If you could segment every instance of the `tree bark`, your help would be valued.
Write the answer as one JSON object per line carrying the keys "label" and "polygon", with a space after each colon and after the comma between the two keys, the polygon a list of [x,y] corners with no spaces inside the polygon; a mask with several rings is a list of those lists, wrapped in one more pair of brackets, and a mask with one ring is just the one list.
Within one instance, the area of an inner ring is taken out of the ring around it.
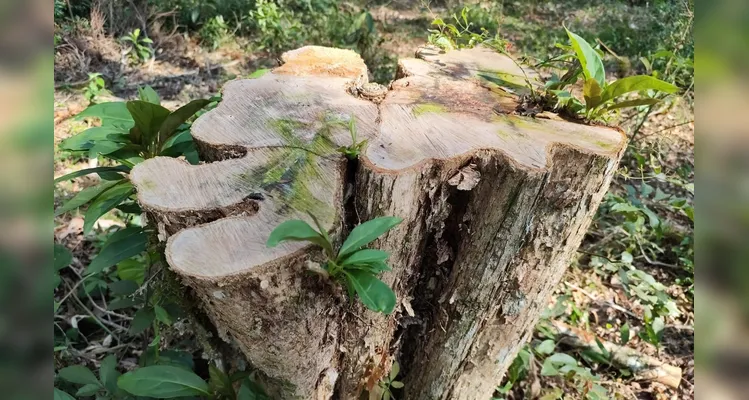
{"label": "tree bark", "polygon": [[[423,48],[414,59],[400,60],[399,76],[385,96],[372,102],[350,94],[368,94],[367,70],[359,56],[349,51],[310,46],[285,54],[282,66],[258,79],[233,81],[224,86],[222,104],[193,123],[192,134],[206,165],[191,166],[180,160],[156,158],[136,166],[131,174],[141,205],[166,241],[167,263],[195,293],[223,338],[238,345],[253,368],[261,372],[272,399],[355,399],[373,388],[398,360],[405,385],[400,399],[488,399],[520,347],[524,344],[549,296],[573,256],[610,181],[627,140],[619,129],[570,122],[553,115],[544,118],[516,115],[520,95],[531,93],[526,84],[539,85],[535,73],[521,70],[510,58],[481,47],[442,54]],[[319,249],[299,242],[269,249],[264,246],[269,234],[278,224],[289,219],[308,219],[311,212],[339,241],[353,225],[385,214],[404,218],[402,223],[372,245],[391,252],[389,263],[393,269],[380,277],[395,290],[400,305],[391,316],[375,313],[348,299],[345,290],[309,270],[323,260]],[[346,160],[336,149],[352,143],[345,121],[354,118],[358,139],[369,142],[357,161]]]}

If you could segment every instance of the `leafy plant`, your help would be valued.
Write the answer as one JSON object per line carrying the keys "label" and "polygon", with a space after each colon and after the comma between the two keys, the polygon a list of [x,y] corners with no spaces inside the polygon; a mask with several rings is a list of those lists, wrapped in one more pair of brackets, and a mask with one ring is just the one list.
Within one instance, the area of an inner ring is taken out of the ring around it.
{"label": "leafy plant", "polygon": [[399,362],[395,361],[392,366],[390,371],[388,375],[378,382],[378,386],[382,394],[381,399],[386,400],[395,399],[392,393],[391,389],[400,389],[404,387],[404,384],[396,379],[400,371],[400,367]]}
{"label": "leafy plant", "polygon": [[229,28],[222,15],[216,15],[208,20],[199,31],[199,35],[201,40],[201,44],[215,50],[225,41],[229,32]]}
{"label": "leafy plant", "polygon": [[378,273],[391,270],[385,262],[390,255],[386,251],[362,248],[400,223],[402,219],[395,217],[379,217],[356,226],[351,232],[337,251],[335,251],[327,231],[321,227],[316,218],[310,215],[317,227],[317,231],[303,220],[292,220],[284,222],[274,229],[267,241],[267,247],[274,247],[284,241],[307,241],[317,245],[323,249],[326,260],[323,269],[331,279],[338,281],[345,286],[351,299],[357,294],[364,305],[371,310],[387,314],[393,313],[396,302],[396,295],[389,286],[377,278]]}
{"label": "leafy plant", "polygon": [[[679,90],[677,86],[648,75],[629,76],[607,84],[605,77],[605,72],[601,56],[590,44],[577,34],[567,30],[573,57],[575,61],[561,79],[555,76],[547,83],[548,94],[556,103],[555,107],[564,109],[575,115],[581,115],[588,119],[596,120],[606,118],[610,112],[623,108],[657,104],[661,99],[654,96],[658,93],[675,93]],[[565,87],[576,83],[582,75],[584,85],[583,89],[584,101],[580,101],[569,91]],[[645,93],[645,96],[633,99],[621,100],[622,96],[633,92]]]}
{"label": "leafy plant", "polygon": [[140,99],[126,102],[112,102],[93,105],[79,114],[76,118],[97,118],[101,120],[101,126],[91,128],[60,143],[60,148],[72,151],[85,151],[91,159],[100,155],[120,164],[113,167],[99,167],[80,170],[55,179],[55,183],[96,172],[102,179],[101,184],[85,189],[55,211],[56,216],[88,204],[83,231],[88,233],[100,216],[113,209],[124,206],[137,211],[137,206],[133,201],[134,187],[124,175],[136,164],[156,156],[184,156],[193,163],[198,161],[188,128],[183,125],[197,112],[210,103],[210,100],[195,100],[172,112],[161,106],[159,97],[151,87],[139,89]]}
{"label": "leafy plant", "polygon": [[96,98],[101,95],[110,93],[105,89],[105,82],[100,73],[88,73],[88,82],[86,86],[83,91],[84,96],[90,104],[96,103]]}
{"label": "leafy plant", "polygon": [[348,128],[351,136],[352,144],[348,146],[342,146],[337,149],[340,153],[344,155],[349,159],[357,159],[359,155],[364,148],[368,143],[367,139],[358,142],[356,126],[356,122],[355,117],[351,116],[348,121]]}
{"label": "leafy plant", "polygon": [[123,398],[124,393],[118,388],[117,383],[120,373],[116,370],[117,360],[114,355],[108,355],[101,363],[99,370],[99,375],[98,379],[91,370],[82,365],[75,365],[64,368],[58,371],[58,377],[63,380],[80,386],[75,395],[81,397],[88,397],[92,396],[110,398]]}
{"label": "leafy plant", "polygon": [[141,36],[141,30],[137,28],[121,38],[122,42],[128,42],[129,46],[126,53],[134,63],[144,62],[153,57],[154,52],[151,46],[153,42],[151,39],[145,36]]}
{"label": "leafy plant", "polygon": [[471,48],[483,42],[489,38],[489,33],[485,28],[481,27],[481,33],[477,33],[472,30],[473,24],[468,18],[468,8],[466,6],[461,10],[460,17],[453,12],[452,19],[453,23],[447,23],[441,18],[436,18],[430,23],[437,29],[429,29],[428,43],[438,47],[446,51],[465,48]]}
{"label": "leafy plant", "polygon": [[257,45],[257,50],[267,50],[273,53],[278,53],[284,49],[292,47],[301,40],[303,30],[299,19],[295,18],[293,11],[281,7],[275,2],[267,0],[258,0],[255,4],[255,9],[249,12],[249,21],[258,31],[260,35]]}

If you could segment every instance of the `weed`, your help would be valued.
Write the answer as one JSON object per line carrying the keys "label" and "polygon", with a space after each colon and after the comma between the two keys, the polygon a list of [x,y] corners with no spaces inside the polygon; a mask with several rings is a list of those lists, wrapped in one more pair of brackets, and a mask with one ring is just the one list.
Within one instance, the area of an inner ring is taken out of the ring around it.
{"label": "weed", "polygon": [[95,104],[98,96],[103,95],[109,94],[105,87],[105,82],[100,73],[88,73],[88,79],[87,86],[83,90],[83,94],[89,103],[90,104]]}
{"label": "weed", "polygon": [[362,248],[400,223],[402,219],[395,217],[379,217],[363,223],[354,228],[337,251],[335,251],[327,231],[321,227],[316,218],[310,214],[317,227],[317,231],[306,222],[301,220],[291,220],[284,222],[274,229],[267,241],[268,247],[274,247],[284,241],[306,241],[316,244],[323,249],[326,260],[323,269],[326,275],[345,286],[351,299],[357,294],[364,305],[371,310],[387,314],[393,313],[396,302],[396,295],[389,286],[377,278],[378,273],[391,270],[385,262],[390,255],[386,251]]}
{"label": "weed", "polygon": [[396,380],[397,377],[400,371],[400,367],[399,362],[395,361],[392,366],[390,371],[388,375],[378,382],[377,389],[382,395],[378,396],[381,400],[388,400],[395,399],[391,389],[402,389],[405,385],[401,382]]}
{"label": "weed", "polygon": [[130,59],[133,63],[139,63],[147,61],[153,57],[154,52],[151,46],[153,42],[151,39],[145,36],[141,36],[141,29],[135,29],[128,34],[122,37],[121,39],[123,43],[125,42],[129,43],[128,49],[126,50],[126,54],[129,55]]}
{"label": "weed", "polygon": [[358,141],[356,127],[355,123],[355,119],[352,115],[349,119],[348,126],[352,141],[352,144],[348,146],[342,146],[337,149],[337,151],[344,155],[349,159],[357,159],[360,153],[364,148],[367,144],[367,140]]}
{"label": "weed", "polygon": [[215,50],[223,43],[226,41],[229,31],[228,26],[220,14],[209,19],[201,28],[198,33],[201,40],[201,44]]}

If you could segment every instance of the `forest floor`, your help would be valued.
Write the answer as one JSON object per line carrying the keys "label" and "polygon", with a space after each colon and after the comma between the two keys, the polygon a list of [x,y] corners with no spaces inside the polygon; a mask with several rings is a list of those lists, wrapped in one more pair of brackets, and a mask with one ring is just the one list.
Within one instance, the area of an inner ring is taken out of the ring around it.
{"label": "forest floor", "polygon": [[[545,321],[560,321],[595,334],[602,340],[618,343],[682,369],[684,375],[678,388],[632,377],[620,368],[593,362],[579,349],[556,342],[552,352],[571,354],[582,366],[591,368],[596,383],[606,388],[612,398],[639,399],[685,399],[694,397],[694,349],[693,246],[687,242],[693,238],[693,222],[668,202],[685,196],[691,205],[693,197],[694,157],[694,129],[693,100],[686,95],[676,97],[652,110],[644,121],[644,109],[624,112],[618,122],[633,140],[598,217],[590,229],[577,258],[551,298]],[[89,73],[101,73],[105,79],[107,92],[96,93],[96,102],[136,98],[138,86],[150,85],[160,95],[164,106],[173,109],[197,98],[207,98],[216,94],[227,80],[248,75],[259,68],[275,65],[276,60],[263,53],[248,54],[235,42],[210,51],[181,36],[167,37],[154,45],[158,50],[155,59],[135,66],[123,59],[120,43],[111,37],[84,34],[58,45],[55,70],[55,143],[87,129],[88,125],[72,118],[90,104],[85,94]],[[542,356],[551,352],[538,347],[546,338],[544,329],[540,327],[528,349],[530,356],[510,389],[495,395],[500,398],[591,398],[585,387],[590,381],[542,373]],[[370,9],[383,40],[380,45],[394,57],[412,56],[415,49],[424,43],[431,16],[425,10],[402,8],[395,5]],[[98,250],[108,232],[124,223],[115,211],[100,219],[93,234],[83,235],[83,211],[61,214],[55,218],[55,241],[68,247],[74,255],[72,270],[79,271],[67,278],[72,286]],[[77,359],[94,366],[108,352],[120,351],[123,367],[135,366],[142,345],[138,336],[119,350],[112,345],[112,338],[78,322],[84,319],[82,307],[69,306],[56,316],[56,322],[79,329],[83,343],[73,352],[56,354],[56,362],[64,364]],[[677,312],[667,318],[658,340],[647,340],[636,333],[647,330],[645,309],[657,302],[662,293],[672,300]],[[54,168],[55,177],[94,165],[98,161],[56,149]],[[95,178],[79,178],[55,187],[55,208],[81,190],[96,183]],[[528,26],[509,19],[506,35],[517,53],[533,50],[534,44],[525,43]],[[617,202],[656,211],[661,231],[656,232],[647,216],[618,215],[610,210]],[[89,297],[80,299],[100,318],[109,319],[113,331],[125,330],[130,317],[122,314],[113,319]],[[541,10],[537,15],[529,15],[524,23],[542,28],[550,17]],[[622,281],[630,267],[654,277],[654,283],[633,274],[631,283]],[[56,292],[56,300],[75,292],[74,288]],[[623,339],[625,323],[630,328],[629,341]],[[626,223],[642,225],[630,230]]]}

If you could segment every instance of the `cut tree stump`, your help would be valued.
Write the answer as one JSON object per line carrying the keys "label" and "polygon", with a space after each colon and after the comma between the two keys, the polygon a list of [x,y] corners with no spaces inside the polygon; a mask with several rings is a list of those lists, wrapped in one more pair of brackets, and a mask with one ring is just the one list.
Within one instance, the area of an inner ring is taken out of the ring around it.
{"label": "cut tree stump", "polygon": [[[205,164],[191,165],[181,160],[158,157],[136,166],[131,173],[143,209],[166,243],[166,261],[196,296],[224,340],[237,344],[273,399],[357,399],[377,385],[397,359],[405,386],[398,399],[489,399],[515,354],[525,342],[553,290],[573,256],[609,184],[627,142],[621,130],[566,121],[554,115],[547,119],[515,114],[521,95],[529,92],[523,71],[508,57],[482,47],[443,53],[421,48],[416,58],[400,60],[397,80],[377,103],[353,96],[377,86],[367,83],[367,69],[360,57],[351,51],[311,46],[285,53],[282,66],[259,78],[236,80],[224,85],[222,103],[193,123],[192,134]],[[312,212],[338,241],[356,224],[380,216],[398,216],[405,221],[372,245],[389,252],[392,270],[380,276],[395,292],[400,302],[392,316],[375,313],[347,298],[345,289],[309,270],[323,260],[320,248],[303,243],[287,243],[271,249],[265,246],[269,233],[280,223],[293,218],[311,221],[307,214]],[[358,160],[348,161],[336,148],[353,144],[346,123],[353,117],[359,140],[369,140]],[[539,85],[536,74],[525,70],[530,85]]]}

